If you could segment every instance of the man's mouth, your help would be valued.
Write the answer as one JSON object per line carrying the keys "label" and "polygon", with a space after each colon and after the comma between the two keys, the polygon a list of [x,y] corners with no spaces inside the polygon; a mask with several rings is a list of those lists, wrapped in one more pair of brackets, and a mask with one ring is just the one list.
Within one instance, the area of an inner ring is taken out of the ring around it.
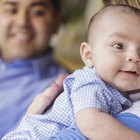
{"label": "man's mouth", "polygon": [[20,33],[16,34],[13,36],[19,40],[28,40],[32,37],[31,36],[30,34],[23,34]]}
{"label": "man's mouth", "polygon": [[19,32],[11,34],[12,39],[14,39],[14,41],[20,44],[26,44],[30,42],[31,42],[31,41],[33,37],[33,35],[29,33],[26,33]]}

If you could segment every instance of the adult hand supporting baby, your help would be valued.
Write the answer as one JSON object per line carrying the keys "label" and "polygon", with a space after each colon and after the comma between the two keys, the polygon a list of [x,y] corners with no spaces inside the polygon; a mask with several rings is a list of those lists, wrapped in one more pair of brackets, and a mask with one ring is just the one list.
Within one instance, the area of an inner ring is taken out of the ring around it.
{"label": "adult hand supporting baby", "polygon": [[56,98],[61,92],[63,88],[63,82],[64,78],[68,75],[64,74],[60,74],[56,80],[49,86],[51,87],[48,87],[45,91],[40,94],[36,96],[32,103],[29,107],[26,114],[28,115],[37,114],[43,114],[45,110],[49,108],[53,103]]}

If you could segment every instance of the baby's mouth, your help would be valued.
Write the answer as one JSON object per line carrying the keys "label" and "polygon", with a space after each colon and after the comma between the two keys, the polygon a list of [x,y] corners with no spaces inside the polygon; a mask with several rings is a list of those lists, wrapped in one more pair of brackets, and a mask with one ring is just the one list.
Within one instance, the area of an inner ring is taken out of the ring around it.
{"label": "baby's mouth", "polygon": [[125,71],[121,70],[120,72],[124,73],[135,76],[140,76],[140,74],[138,72],[134,71],[127,71],[123,70]]}

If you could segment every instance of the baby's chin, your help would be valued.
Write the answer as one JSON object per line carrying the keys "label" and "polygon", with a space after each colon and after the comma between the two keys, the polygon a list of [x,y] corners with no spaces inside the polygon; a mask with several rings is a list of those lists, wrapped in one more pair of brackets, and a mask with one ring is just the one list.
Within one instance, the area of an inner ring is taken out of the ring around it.
{"label": "baby's chin", "polygon": [[134,93],[140,91],[140,84],[138,82],[134,82],[133,80],[133,82],[128,80],[124,80],[122,81],[116,82],[116,86],[119,90],[123,92]]}
{"label": "baby's chin", "polygon": [[135,89],[127,91],[125,91],[129,94],[133,94],[140,93],[140,89]]}

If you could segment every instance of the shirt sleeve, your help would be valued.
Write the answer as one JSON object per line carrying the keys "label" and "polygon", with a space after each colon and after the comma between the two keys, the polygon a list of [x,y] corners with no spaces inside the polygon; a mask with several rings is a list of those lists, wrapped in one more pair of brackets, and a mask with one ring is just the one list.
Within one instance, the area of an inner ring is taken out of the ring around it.
{"label": "shirt sleeve", "polygon": [[82,85],[71,93],[71,98],[74,109],[74,113],[75,115],[81,110],[87,108],[97,108],[104,112],[108,113],[109,111],[109,102],[110,102],[108,98],[107,100],[105,94],[108,94],[104,92],[103,88],[100,87],[100,85],[98,85],[97,86],[93,83],[87,83],[89,84],[84,84]]}
{"label": "shirt sleeve", "polygon": [[[61,131],[60,130],[57,124],[55,123],[57,125],[53,125],[53,123],[49,123],[49,120],[48,122],[45,115],[27,115],[29,116],[25,116],[22,120],[19,126],[16,130],[9,133],[2,138],[2,140],[33,140],[42,139],[44,137],[50,137],[50,136],[55,134],[57,131]],[[51,133],[46,133],[46,132],[48,129],[49,128],[50,132],[53,132]]]}
{"label": "shirt sleeve", "polygon": [[[31,127],[32,125],[32,123],[28,120],[27,122],[27,116],[25,116],[21,122],[20,126],[15,130],[6,134],[2,139],[3,140],[31,140],[36,139],[36,136],[32,130],[33,129],[28,127],[30,126]],[[22,124],[24,123],[25,123],[23,127]],[[28,124],[30,123],[30,125]]]}
{"label": "shirt sleeve", "polygon": [[87,140],[87,138],[83,135],[82,134],[79,130],[75,124],[74,126],[72,126],[63,130],[62,130],[54,135],[46,139],[45,137],[43,140]]}
{"label": "shirt sleeve", "polygon": [[1,139],[4,140],[33,140],[34,138],[27,132],[29,131],[22,132],[24,131],[17,130],[12,132],[11,132],[6,135]]}

